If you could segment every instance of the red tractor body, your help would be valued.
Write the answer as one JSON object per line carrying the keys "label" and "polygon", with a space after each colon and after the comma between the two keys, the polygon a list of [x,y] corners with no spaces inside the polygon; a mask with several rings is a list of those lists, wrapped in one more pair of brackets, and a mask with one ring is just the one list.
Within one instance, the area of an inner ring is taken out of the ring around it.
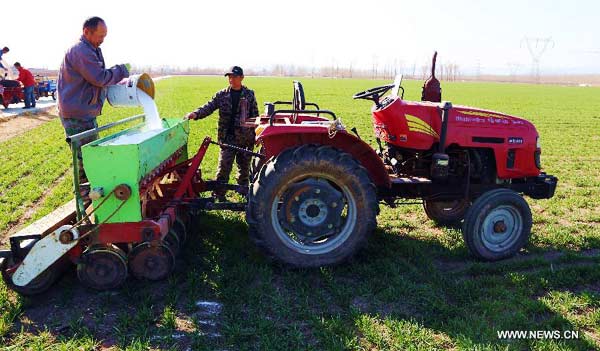
{"label": "red tractor body", "polygon": [[[521,118],[492,111],[462,106],[455,106],[450,110],[445,148],[456,149],[490,150],[493,155],[497,178],[505,180],[535,177],[541,174],[540,156],[542,151],[537,143],[539,136],[533,124]],[[352,155],[368,170],[375,184],[379,187],[390,187],[393,179],[386,168],[383,160],[371,146],[356,136],[345,130],[335,131],[335,137],[332,137],[331,122],[328,118],[315,116],[312,111],[306,110],[307,114],[277,113],[271,125],[267,116],[261,116],[257,131],[257,143],[262,146],[266,160],[288,148],[308,144],[331,145]],[[433,152],[439,145],[442,124],[439,103],[407,101],[397,97],[392,97],[379,108],[375,106],[371,112],[375,136],[392,146],[412,152]]]}
{"label": "red tractor body", "polygon": [[8,108],[8,105],[18,103],[24,100],[23,85],[19,81],[13,80],[2,80],[0,83],[0,104],[4,106],[4,108]]}
{"label": "red tractor body", "polygon": [[[534,126],[529,121],[497,112],[463,106],[454,106],[449,112],[448,128],[445,148],[453,147],[462,148],[485,148],[493,150],[498,178],[506,179],[536,176],[540,174],[539,157],[541,150],[537,146],[538,134]],[[398,97],[393,97],[381,108],[373,108],[372,117],[375,135],[383,141],[400,148],[424,151],[432,149],[439,143],[442,125],[438,103],[405,101]]]}

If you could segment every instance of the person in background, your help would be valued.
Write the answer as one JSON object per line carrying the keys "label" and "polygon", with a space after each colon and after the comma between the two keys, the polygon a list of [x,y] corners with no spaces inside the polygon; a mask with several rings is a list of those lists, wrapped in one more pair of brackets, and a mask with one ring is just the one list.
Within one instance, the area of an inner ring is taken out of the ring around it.
{"label": "person in background", "polygon": [[[79,40],[67,50],[60,67],[57,87],[59,116],[67,137],[92,129],[97,128],[97,116],[101,114],[102,108],[106,95],[106,87],[116,84],[124,78],[129,77],[129,64],[121,64],[110,68],[106,68],[103,54],[100,48],[107,34],[107,27],[103,19],[99,17],[91,17],[84,21],[82,35]],[[79,183],[87,186],[82,187],[81,196],[85,198],[89,192],[89,185],[84,184],[88,181],[83,168],[81,151],[77,149],[77,156],[79,160]],[[97,139],[97,133],[81,141],[82,146]]]}
{"label": "person in background", "polygon": [[35,79],[32,73],[28,70],[21,66],[20,62],[15,62],[14,67],[18,70],[19,74],[17,80],[23,84],[24,88],[24,100],[25,104],[24,109],[34,108],[36,103],[34,93],[35,83],[36,85]]}
{"label": "person in background", "polygon": [[2,59],[3,61],[2,56],[10,51],[8,47],[3,47],[1,51],[0,49],[0,69],[2,69],[3,70],[1,79],[4,79],[8,73],[8,68],[3,66]]}

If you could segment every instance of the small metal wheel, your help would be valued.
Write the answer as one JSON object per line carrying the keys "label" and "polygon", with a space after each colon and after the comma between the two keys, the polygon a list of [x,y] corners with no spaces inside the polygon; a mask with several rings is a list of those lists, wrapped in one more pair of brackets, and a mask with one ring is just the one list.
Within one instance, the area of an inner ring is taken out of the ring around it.
{"label": "small metal wheel", "polygon": [[15,264],[12,258],[4,259],[1,268],[2,277],[6,285],[12,290],[22,295],[27,296],[37,295],[46,291],[55,283],[60,276],[64,263],[60,260],[52,265],[25,286],[18,286],[13,283],[12,276],[19,264]]}
{"label": "small metal wheel", "polygon": [[98,290],[104,290],[115,289],[124,283],[128,275],[127,262],[127,256],[121,249],[113,245],[105,246],[91,246],[83,253],[77,266],[77,275],[82,284],[90,288]]}
{"label": "small metal wheel", "polygon": [[169,248],[173,254],[174,256],[178,256],[180,252],[181,246],[180,237],[177,231],[173,228],[171,228],[163,240]]}
{"label": "small metal wheel", "polygon": [[468,211],[463,224],[463,236],[466,244],[472,254],[481,259],[492,261],[510,257],[519,251],[528,242],[532,224],[532,215],[528,205],[521,195],[509,189],[497,189],[485,193],[474,202],[472,207]]}
{"label": "small metal wheel", "polygon": [[179,213],[176,216],[176,220],[182,222],[186,228],[191,224],[191,220],[192,216],[190,215],[189,210],[185,210],[185,212]]}
{"label": "small metal wheel", "polygon": [[187,238],[187,230],[188,226],[185,223],[182,218],[178,217],[173,225],[172,229],[174,229],[179,238],[180,244],[182,245],[186,242]]}
{"label": "small metal wheel", "polygon": [[175,259],[172,251],[165,243],[158,241],[154,241],[152,242],[145,242],[140,244],[133,248],[129,255],[129,268],[133,276],[139,279],[145,279],[153,281],[165,279],[171,272],[174,267]]}

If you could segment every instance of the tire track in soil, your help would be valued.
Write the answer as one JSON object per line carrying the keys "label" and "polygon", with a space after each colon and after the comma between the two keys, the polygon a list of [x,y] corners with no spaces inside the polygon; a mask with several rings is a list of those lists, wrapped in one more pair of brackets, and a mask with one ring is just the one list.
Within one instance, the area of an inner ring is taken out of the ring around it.
{"label": "tire track in soil", "polygon": [[8,229],[0,234],[0,246],[4,246],[7,242],[8,237],[22,229],[23,225],[33,217],[40,207],[44,202],[50,195],[54,189],[56,187],[63,181],[65,180],[70,172],[70,168],[69,168],[51,184],[47,188],[38,199],[33,202],[33,203],[17,221],[13,222],[9,222],[7,225]]}
{"label": "tire track in soil", "polygon": [[0,142],[6,141],[40,125],[59,117],[51,113],[38,113],[40,114],[28,115],[23,115],[12,118],[4,122],[0,122]]}

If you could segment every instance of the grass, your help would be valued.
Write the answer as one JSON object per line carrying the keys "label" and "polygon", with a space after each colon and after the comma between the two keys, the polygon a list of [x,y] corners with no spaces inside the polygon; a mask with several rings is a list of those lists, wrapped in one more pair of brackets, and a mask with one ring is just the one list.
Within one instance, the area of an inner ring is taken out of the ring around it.
{"label": "grass", "polygon": [[[34,299],[19,297],[0,285],[0,345],[9,350],[89,350],[107,346],[127,350],[165,349],[226,350],[399,350],[413,349],[546,350],[581,350],[600,349],[600,172],[600,89],[590,88],[484,83],[443,83],[443,97],[457,104],[470,105],[522,116],[535,124],[541,136],[543,168],[561,179],[555,197],[549,200],[528,200],[535,218],[530,243],[518,258],[488,264],[471,259],[458,229],[436,227],[416,204],[394,209],[382,207],[378,227],[367,247],[349,264],[312,270],[289,270],[266,260],[248,240],[243,215],[229,212],[212,212],[201,215],[172,277],[161,283],[144,283],[131,280],[118,292],[91,292],[80,286],[71,271],[47,295]],[[70,156],[60,123],[56,119],[0,145],[0,231],[5,232],[16,223],[29,222],[44,215],[70,198]],[[351,100],[353,93],[388,82],[359,80],[302,79],[308,100],[337,113],[348,128],[356,126],[361,136],[374,146],[368,102]],[[171,78],[157,83],[157,104],[162,117],[180,117],[202,104],[226,83],[222,77]],[[246,83],[256,91],[259,102],[291,99],[291,78],[246,78]],[[578,330],[578,340],[502,340],[496,335],[499,330]],[[191,124],[190,150],[196,149],[205,135],[216,136],[216,115]],[[100,125],[137,113],[138,109],[114,109],[106,105]],[[208,179],[216,170],[217,148],[211,146],[201,168]],[[406,99],[419,99],[421,82],[405,81]],[[197,301],[214,301],[223,305],[218,314],[199,306]]]}

